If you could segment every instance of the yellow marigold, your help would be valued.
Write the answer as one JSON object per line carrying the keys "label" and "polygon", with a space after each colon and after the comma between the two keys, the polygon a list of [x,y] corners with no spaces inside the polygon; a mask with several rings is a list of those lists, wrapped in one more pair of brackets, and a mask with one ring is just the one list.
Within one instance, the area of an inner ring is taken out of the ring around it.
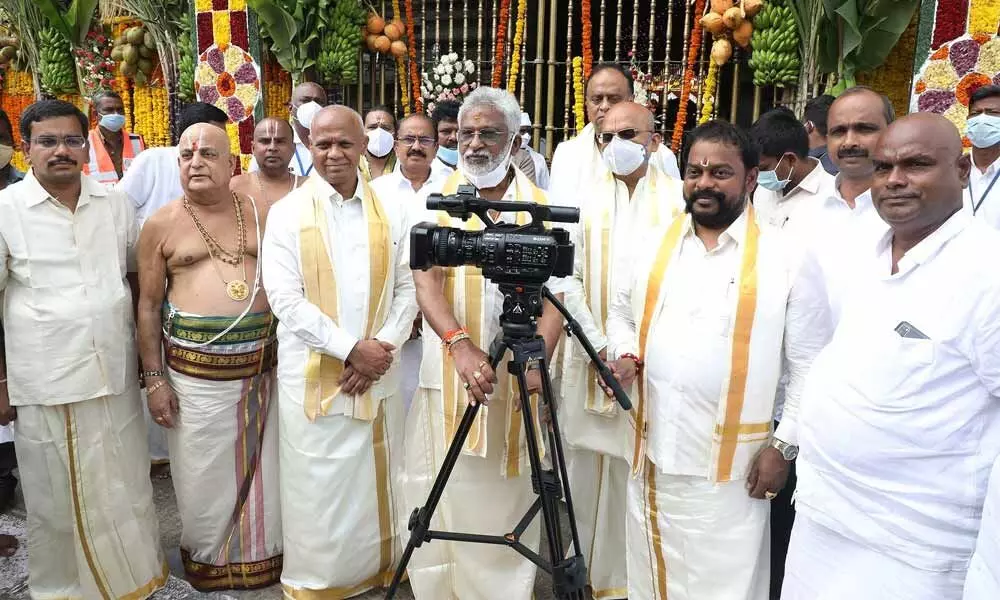
{"label": "yellow marigold", "polygon": [[195,0],[195,6],[196,12],[208,12],[212,11],[212,0]]}
{"label": "yellow marigold", "polygon": [[948,90],[953,90],[958,81],[958,76],[950,62],[946,60],[930,62],[924,72],[923,79],[929,89]]}
{"label": "yellow marigold", "polygon": [[239,11],[246,10],[246,0],[229,0],[229,7],[230,11]]}
{"label": "yellow marigold", "polygon": [[718,81],[719,65],[713,60],[709,62],[709,70],[703,85],[702,96],[702,106],[699,124],[704,123],[711,119],[714,110]]}
{"label": "yellow marigold", "polygon": [[246,107],[253,107],[256,102],[258,93],[257,89],[250,85],[243,84],[238,86],[235,95]]}
{"label": "yellow marigold", "polygon": [[1000,21],[1000,0],[971,0],[969,11],[968,33],[971,34],[983,33],[993,35],[997,34],[998,24]]}
{"label": "yellow marigold", "polygon": [[14,151],[11,161],[11,165],[17,170],[22,172],[26,172],[30,166],[27,161],[26,157],[22,150],[18,149]]}
{"label": "yellow marigold", "polygon": [[240,156],[239,133],[237,124],[230,121],[226,125],[226,130],[230,140],[230,147],[231,153],[235,156]]}
{"label": "yellow marigold", "polygon": [[240,157],[241,171],[246,172],[248,171],[251,160],[254,156],[251,154],[241,154]]}
{"label": "yellow marigold", "polygon": [[223,48],[229,45],[231,41],[230,17],[228,11],[216,11],[212,13],[213,25],[213,31],[214,41],[216,45]]}
{"label": "yellow marigold", "polygon": [[981,46],[976,71],[990,75],[994,75],[1000,71],[1000,38],[994,38]]}
{"label": "yellow marigold", "polygon": [[527,4],[526,0],[519,0],[515,33],[512,45],[512,53],[507,88],[511,93],[515,93],[517,82],[517,78],[521,64],[521,50],[524,34],[526,22],[526,14]]}
{"label": "yellow marigold", "polygon": [[583,130],[585,124],[584,95],[583,68],[583,62],[582,57],[574,57],[572,60],[572,67],[574,86],[574,126],[577,131]]}
{"label": "yellow marigold", "polygon": [[966,123],[968,116],[968,109],[959,102],[956,102],[944,112],[943,116],[953,123],[959,131],[962,136],[964,137],[966,133]]}

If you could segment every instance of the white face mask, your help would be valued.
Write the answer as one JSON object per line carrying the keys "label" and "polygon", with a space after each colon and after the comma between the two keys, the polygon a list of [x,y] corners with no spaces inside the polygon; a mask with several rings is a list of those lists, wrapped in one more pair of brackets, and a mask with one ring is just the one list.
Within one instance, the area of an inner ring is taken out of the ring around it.
{"label": "white face mask", "polygon": [[314,101],[310,101],[299,106],[295,111],[294,118],[301,126],[307,129],[311,129],[311,123],[315,115],[322,107],[321,105]]}
{"label": "white face mask", "polygon": [[520,133],[521,141],[521,147],[526,149],[530,145],[531,139],[531,133]]}
{"label": "white face mask", "polygon": [[966,134],[973,146],[977,148],[989,148],[1000,143],[1000,116],[991,115],[983,113],[975,116],[967,120],[967,130]]}
{"label": "white face mask", "polygon": [[464,155],[459,155],[459,167],[462,172],[470,183],[478,189],[486,189],[496,187],[506,176],[510,168],[512,160],[512,154],[509,150],[509,143],[513,141],[513,137],[508,142],[508,150],[504,158],[500,160],[498,165],[481,173],[476,173],[474,168],[466,164]]}
{"label": "white face mask", "polygon": [[620,138],[616,134],[602,152],[603,161],[612,173],[619,176],[626,176],[634,172],[642,166],[646,160],[647,156],[646,148],[640,144]]}
{"label": "white face mask", "polygon": [[368,139],[367,148],[368,152],[377,158],[381,158],[387,155],[392,151],[395,139],[392,134],[380,127],[376,127],[374,130],[368,131],[366,135]]}

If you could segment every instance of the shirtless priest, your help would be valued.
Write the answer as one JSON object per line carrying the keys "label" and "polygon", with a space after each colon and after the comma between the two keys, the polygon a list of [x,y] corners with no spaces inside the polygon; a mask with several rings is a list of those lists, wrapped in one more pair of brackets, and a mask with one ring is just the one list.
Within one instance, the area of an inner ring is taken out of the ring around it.
{"label": "shirtless priest", "polygon": [[306,177],[297,175],[289,168],[295,152],[294,132],[290,122],[268,116],[257,123],[254,132],[253,155],[259,170],[233,177],[230,186],[233,192],[254,197],[258,202],[258,207],[265,211],[276,202],[306,181]]}
{"label": "shirtless priest", "polygon": [[181,551],[186,577],[198,590],[255,588],[277,582],[282,569],[282,543],[278,489],[275,385],[276,325],[261,285],[257,260],[266,214],[261,202],[229,191],[234,160],[225,131],[209,124],[196,124],[184,131],[178,145],[183,196],[164,206],[147,221],[140,235],[140,282],[139,323],[140,349],[151,417],[168,431],[173,480],[182,524]]}

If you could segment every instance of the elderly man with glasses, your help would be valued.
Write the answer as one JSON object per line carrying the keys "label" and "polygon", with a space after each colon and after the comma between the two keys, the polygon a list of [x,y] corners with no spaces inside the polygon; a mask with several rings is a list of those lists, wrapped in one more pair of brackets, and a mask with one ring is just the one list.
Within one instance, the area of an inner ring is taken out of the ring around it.
{"label": "elderly man with glasses", "polygon": [[16,417],[15,439],[28,515],[30,592],[34,598],[147,597],[165,584],[168,570],[162,556],[152,496],[145,426],[140,402],[132,299],[136,229],[133,207],[125,196],[80,173],[88,158],[87,119],[74,105],[56,99],[34,103],[23,112],[19,127],[32,168],[22,181],[0,191],[0,288],[4,293],[4,341],[15,353],[0,352],[0,422]]}
{"label": "elderly man with glasses", "polygon": [[[406,476],[405,491],[408,509],[423,503],[468,402],[488,403],[488,409],[477,412],[475,425],[458,459],[431,526],[436,529],[490,533],[509,532],[534,501],[526,446],[511,376],[491,369],[485,350],[498,332],[503,298],[496,285],[483,278],[481,270],[468,265],[449,269],[437,267],[414,273],[418,303],[424,317],[423,336],[424,345],[419,387],[407,421]],[[519,146],[520,107],[510,92],[482,86],[466,97],[459,114],[459,169],[445,181],[443,193],[454,194],[459,185],[470,184],[487,200],[546,202],[546,196],[511,161]],[[408,569],[414,595],[419,600],[444,598],[518,600],[531,598],[536,566],[507,547],[460,545],[447,541],[435,541],[416,551]],[[547,303],[537,326],[551,355],[560,333],[561,320],[555,308]],[[477,218],[464,222],[441,213],[426,211],[420,219],[476,231],[484,226]],[[538,549],[538,521],[521,536],[521,543]],[[525,213],[502,213],[493,216],[500,221],[524,223],[530,216]],[[529,373],[529,391],[540,389],[540,378],[536,370]],[[559,294],[557,279],[548,286]]]}

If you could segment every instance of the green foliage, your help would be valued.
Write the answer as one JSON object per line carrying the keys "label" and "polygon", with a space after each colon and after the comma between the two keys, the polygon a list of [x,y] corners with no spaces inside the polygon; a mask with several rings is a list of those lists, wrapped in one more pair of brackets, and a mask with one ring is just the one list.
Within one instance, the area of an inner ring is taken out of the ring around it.
{"label": "green foliage", "polygon": [[306,70],[315,64],[319,49],[320,32],[325,30],[330,25],[328,21],[332,0],[247,0],[248,6],[256,12],[262,35],[270,39],[272,53],[284,69],[290,72],[294,82],[299,82]]}

